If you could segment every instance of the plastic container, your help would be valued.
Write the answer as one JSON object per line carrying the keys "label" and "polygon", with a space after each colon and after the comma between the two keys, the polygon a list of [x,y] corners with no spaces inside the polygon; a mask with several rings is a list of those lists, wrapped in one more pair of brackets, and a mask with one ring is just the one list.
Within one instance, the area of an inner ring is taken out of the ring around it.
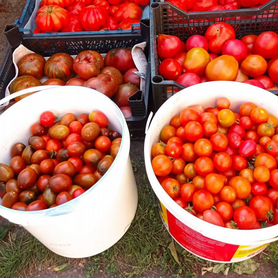
{"label": "plastic container", "polygon": [[[151,7],[150,22],[151,27],[150,32],[151,62],[151,76],[153,97],[154,109],[155,111],[170,97],[176,92],[184,88],[183,86],[171,80],[165,80],[159,73],[159,58],[157,52],[157,35],[162,34],[175,35],[185,41],[189,36],[197,34],[204,35],[208,27],[213,24],[219,22],[225,22],[234,26],[238,38],[252,34],[259,34],[265,31],[273,31],[277,32],[278,18],[278,0],[272,0],[267,4],[260,8],[228,11],[200,12],[186,13],[168,3],[152,3]],[[278,94],[278,90],[273,93]]]}
{"label": "plastic container", "polygon": [[[101,53],[107,53],[110,49],[117,48],[130,48],[139,42],[142,42],[142,37],[138,38],[131,37],[127,38],[93,37],[95,38],[83,38],[82,40],[76,39],[68,39],[64,40],[63,38],[57,39],[27,39],[22,41],[22,45],[35,52],[40,54],[45,57],[50,56],[55,53],[61,52],[65,52],[71,55],[75,55],[84,50],[90,49],[95,50]],[[132,113],[132,117],[126,120],[127,122],[132,140],[142,140],[144,136],[144,130],[149,110],[150,88],[150,64],[149,62],[145,80],[145,90],[142,92],[140,91],[130,99],[129,103],[130,103]],[[15,70],[12,58],[13,48],[8,48],[5,60],[0,71],[0,99],[4,98],[6,88],[15,75]],[[148,42],[144,53],[148,58],[149,49]],[[14,45],[14,47],[18,47],[18,45]]]}
{"label": "plastic container", "polygon": [[215,104],[216,97],[228,97],[232,104],[232,109],[236,109],[241,103],[248,102],[252,102],[265,108],[278,118],[278,98],[269,92],[251,85],[234,82],[219,81],[203,83],[184,89],[166,101],[155,114],[150,125],[146,127],[146,134],[144,148],[145,165],[149,181],[160,203],[160,213],[163,222],[171,236],[185,249],[197,256],[210,261],[214,261],[224,263],[228,263],[242,261],[254,256],[264,250],[270,242],[278,241],[278,225],[266,228],[253,230],[240,230],[230,229],[214,225],[204,221],[192,215],[182,208],[166,193],[156,177],[152,168],[151,161],[151,148],[154,143],[158,142],[160,132],[163,126],[169,123],[170,119],[185,107],[192,105],[200,104],[206,107]]}
{"label": "plastic container", "polygon": [[27,0],[26,4],[24,8],[21,16],[15,24],[9,25],[6,28],[5,34],[10,42],[18,41],[23,38],[26,39],[32,38],[41,39],[47,39],[52,38],[57,39],[61,38],[66,39],[74,38],[78,40],[82,40],[85,38],[93,38],[97,36],[116,38],[127,37],[131,37],[135,39],[142,37],[146,38],[148,33],[149,25],[149,6],[144,7],[142,18],[140,24],[134,24],[131,30],[102,31],[93,31],[71,32],[73,33],[67,32],[47,33],[37,34],[34,32],[36,27],[36,23],[35,23],[37,11],[39,8],[41,0]]}
{"label": "plastic container", "polygon": [[[78,258],[92,256],[102,252],[116,243],[125,233],[133,220],[137,207],[138,198],[136,184],[129,157],[130,139],[128,128],[123,115],[115,103],[102,94],[92,89],[72,86],[74,87],[58,87],[45,90],[31,95],[14,104],[0,115],[0,128],[3,132],[0,141],[0,161],[8,164],[10,149],[13,143],[20,141],[25,142],[28,136],[30,127],[39,117],[43,111],[50,110],[60,115],[70,112],[76,113],[89,112],[95,109],[105,112],[111,123],[111,127],[122,134],[122,142],[119,152],[112,165],[103,177],[91,188],[77,198],[57,207],[39,211],[27,212],[18,211],[0,206],[0,215],[12,222],[21,225],[48,248],[59,255],[72,258]],[[10,98],[32,91],[28,89],[9,96]]]}

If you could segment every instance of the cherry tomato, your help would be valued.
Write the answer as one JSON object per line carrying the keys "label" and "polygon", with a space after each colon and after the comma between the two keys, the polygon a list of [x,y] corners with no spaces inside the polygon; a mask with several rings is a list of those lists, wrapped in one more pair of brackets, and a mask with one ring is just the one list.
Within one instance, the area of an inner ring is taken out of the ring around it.
{"label": "cherry tomato", "polygon": [[252,194],[256,196],[257,195],[267,195],[268,191],[268,188],[266,184],[262,182],[255,182],[252,184],[252,188],[251,190]]}
{"label": "cherry tomato", "polygon": [[210,142],[211,140],[212,146],[214,151],[225,151],[227,149],[228,145],[228,139],[226,135],[224,134],[218,133],[214,133],[210,138]]}
{"label": "cherry tomato", "polygon": [[194,192],[192,201],[194,209],[199,212],[202,212],[212,207],[214,203],[214,199],[211,193],[204,189],[200,189],[200,190]]}
{"label": "cherry tomato", "polygon": [[163,127],[160,133],[160,140],[164,142],[164,143],[168,143],[166,142],[172,137],[176,135],[176,130],[173,126],[169,125],[167,125]]}
{"label": "cherry tomato", "polygon": [[239,153],[242,157],[249,158],[253,157],[255,155],[256,151],[256,147],[257,145],[255,141],[253,140],[248,139],[244,141],[243,141],[240,146],[239,149]]}
{"label": "cherry tomato", "polygon": [[196,175],[196,171],[193,163],[188,163],[184,168],[184,173],[187,178],[191,179],[195,177]]}
{"label": "cherry tomato", "polygon": [[206,121],[203,123],[203,127],[204,135],[207,137],[209,137],[214,134],[218,131],[218,128],[217,123],[216,123],[212,121]]}
{"label": "cherry tomato", "polygon": [[233,209],[236,210],[236,209],[246,205],[245,201],[244,201],[240,199],[236,199],[232,204]]}
{"label": "cherry tomato", "polygon": [[274,207],[277,206],[278,196],[278,191],[274,189],[270,189],[267,194],[267,197],[271,200]]}
{"label": "cherry tomato", "polygon": [[183,70],[183,69],[179,62],[172,58],[168,58],[164,60],[163,60],[159,66],[159,73],[167,80],[176,80],[181,74]]}
{"label": "cherry tomato", "polygon": [[256,181],[264,183],[264,182],[268,182],[270,178],[270,173],[269,169],[265,166],[258,166],[254,168],[254,177]]}
{"label": "cherry tomato", "polygon": [[271,201],[268,197],[264,196],[257,196],[253,197],[250,203],[250,208],[255,212],[256,216],[259,221],[263,221],[270,220],[273,215],[273,206]]}
{"label": "cherry tomato", "polygon": [[238,208],[234,211],[234,215],[233,218],[237,225],[239,229],[253,229],[257,222],[256,216],[255,213],[250,207],[246,206],[243,206]]}
{"label": "cherry tomato", "polygon": [[200,157],[198,158],[197,158],[194,164],[195,168],[197,174],[201,176],[205,176],[210,173],[212,173],[214,169],[214,165],[212,159],[208,157]]}
{"label": "cherry tomato", "polygon": [[229,203],[233,203],[236,199],[236,193],[235,189],[231,186],[227,185],[225,185],[220,192],[220,198],[221,200]]}
{"label": "cherry tomato", "polygon": [[273,141],[275,140],[270,140],[270,141],[266,143],[265,147],[265,151],[266,150],[268,154],[272,155],[275,159],[276,158],[278,157],[278,146],[277,142]]}
{"label": "cherry tomato", "polygon": [[165,154],[170,157],[174,158],[178,158],[181,157],[183,150],[182,145],[180,143],[172,142],[168,142],[171,140],[169,139],[166,145],[165,150]]}
{"label": "cherry tomato", "polygon": [[159,143],[156,143],[152,146],[151,153],[152,158],[160,154],[165,154],[165,144],[161,142],[157,142]]}
{"label": "cherry tomato", "polygon": [[274,189],[278,190],[278,169],[273,169],[272,171],[271,169],[269,183],[273,188]]}
{"label": "cherry tomato", "polygon": [[180,189],[180,194],[182,199],[185,203],[190,202],[191,202],[193,197],[193,193],[195,192],[195,188],[194,184],[190,183],[186,183],[182,185]]}
{"label": "cherry tomato", "polygon": [[219,111],[218,116],[218,120],[221,126],[225,127],[229,127],[233,125],[234,124],[236,119],[235,115],[233,111],[229,109],[223,109]]}
{"label": "cherry tomato", "polygon": [[224,223],[220,213],[219,212],[212,209],[208,209],[203,212],[203,220],[212,224],[224,227]]}
{"label": "cherry tomato", "polygon": [[206,175],[205,180],[205,188],[210,192],[213,194],[217,194],[220,192],[224,185],[226,181],[226,177],[223,175],[218,174],[214,173],[210,173]]}
{"label": "cherry tomato", "polygon": [[228,134],[229,146],[233,149],[237,150],[240,146],[242,143],[242,138],[238,133],[234,132],[229,132]]}
{"label": "cherry tomato", "polygon": [[248,198],[251,192],[251,185],[249,181],[245,178],[240,176],[235,176],[230,179],[229,184],[231,186],[235,189],[237,197],[237,198],[241,199],[245,199]]}
{"label": "cherry tomato", "polygon": [[201,138],[203,139],[198,139],[194,144],[194,152],[199,156],[210,156],[212,153],[212,146],[211,142],[207,139]]}
{"label": "cherry tomato", "polygon": [[170,125],[175,126],[173,127],[177,128],[181,126],[180,115],[177,115],[173,117],[170,122]]}
{"label": "cherry tomato", "polygon": [[197,157],[194,151],[194,145],[191,143],[185,143],[184,145],[183,143],[182,150],[183,148],[182,157],[183,158],[185,162],[193,162],[196,158]]}
{"label": "cherry tomato", "polygon": [[155,157],[154,157],[152,161],[152,166],[156,175],[159,176],[166,176],[170,174],[172,170],[172,161],[165,155],[159,155]]}
{"label": "cherry tomato", "polygon": [[248,179],[249,182],[252,183],[254,182],[254,179],[253,170],[249,168],[248,168],[241,170],[239,174],[241,176],[247,179]]}
{"label": "cherry tomato", "polygon": [[231,169],[232,165],[232,160],[229,154],[225,152],[219,152],[214,155],[213,162],[216,169],[221,172],[229,171]]}
{"label": "cherry tomato", "polygon": [[47,111],[43,112],[40,116],[40,124],[44,127],[50,127],[54,125],[57,119],[56,115],[52,112],[50,111]]}
{"label": "cherry tomato", "polygon": [[105,153],[109,152],[111,147],[112,143],[109,137],[105,136],[99,136],[95,141],[95,145],[96,149],[97,149],[102,152]]}
{"label": "cherry tomato", "polygon": [[238,134],[238,136],[239,134],[241,138],[244,139],[245,135],[246,137],[246,133],[244,129],[244,127],[243,129],[240,125],[236,124],[232,126],[229,130],[229,132],[234,132]]}
{"label": "cherry tomato", "polygon": [[248,102],[243,103],[240,107],[240,115],[243,116],[250,116],[252,110],[257,107],[254,103]]}
{"label": "cherry tomato", "polygon": [[185,131],[185,137],[188,141],[192,142],[196,142],[195,141],[202,138],[203,136],[203,130],[202,126],[199,122],[195,121],[190,121],[186,123],[184,133]]}
{"label": "cherry tomato", "polygon": [[230,203],[222,201],[216,204],[216,209],[217,211],[220,215],[222,219],[226,222],[232,219],[233,217],[233,209]]}
{"label": "cherry tomato", "polygon": [[255,160],[255,167],[262,166],[266,166],[269,170],[273,170],[273,169],[277,168],[277,162],[274,157],[267,153],[262,153],[258,155]]}
{"label": "cherry tomato", "polygon": [[252,128],[254,125],[250,117],[248,116],[242,116],[240,119],[240,125],[244,130],[248,130],[252,129]]}
{"label": "cherry tomato", "polygon": [[180,114],[180,122],[182,126],[184,126],[190,121],[199,121],[200,118],[200,114],[196,111],[195,110],[190,108],[185,108],[187,109],[182,110]]}
{"label": "cherry tomato", "polygon": [[163,180],[161,184],[164,189],[168,194],[171,198],[175,198],[179,196],[180,192],[180,186],[179,182],[175,179],[171,178],[167,178]]}
{"label": "cherry tomato", "polygon": [[172,165],[173,165],[171,173],[172,174],[176,175],[181,174],[184,172],[185,162],[183,159],[179,158],[172,160]]}
{"label": "cherry tomato", "polygon": [[250,113],[250,117],[253,122],[257,124],[261,124],[262,123],[267,122],[269,115],[267,111],[263,108],[259,107],[256,107],[252,109]]}
{"label": "cherry tomato", "polygon": [[192,181],[195,187],[195,188],[200,189],[204,188],[205,184],[205,180],[204,177],[200,176],[195,176]]}

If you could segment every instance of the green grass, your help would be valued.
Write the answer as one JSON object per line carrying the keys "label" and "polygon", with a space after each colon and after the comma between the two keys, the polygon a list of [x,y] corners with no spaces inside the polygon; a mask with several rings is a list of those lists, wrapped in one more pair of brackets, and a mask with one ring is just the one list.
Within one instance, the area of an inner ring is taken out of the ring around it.
{"label": "green grass", "polygon": [[[167,276],[176,277],[192,277],[201,275],[202,272],[211,272],[221,277],[229,272],[253,274],[258,269],[258,262],[275,266],[278,274],[277,264],[278,258],[278,248],[277,243],[272,244],[263,254],[259,255],[254,260],[249,260],[244,263],[230,264],[215,264],[200,259],[186,251],[175,243],[173,241],[164,227],[160,218],[158,210],[158,203],[154,194],[148,183],[146,175],[142,174],[137,181],[139,192],[139,202],[137,212],[134,220],[130,228],[121,240],[111,248],[99,255],[90,258],[79,260],[64,258],[54,254],[46,248],[26,231],[18,226],[10,226],[2,231],[2,240],[0,240],[0,278],[19,277],[28,277],[36,275],[40,273],[47,273],[47,276],[59,276],[58,272],[64,271],[69,274],[75,269],[86,277],[163,277]],[[137,162],[133,165],[135,171],[141,171],[144,166],[142,162]],[[260,260],[263,256],[264,260]]]}

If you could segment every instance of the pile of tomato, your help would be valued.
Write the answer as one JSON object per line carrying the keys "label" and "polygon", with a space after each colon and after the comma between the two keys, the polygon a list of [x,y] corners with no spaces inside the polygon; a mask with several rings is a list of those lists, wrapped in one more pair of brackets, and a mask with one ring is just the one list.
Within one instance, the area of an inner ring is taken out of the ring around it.
{"label": "pile of tomato", "polygon": [[271,1],[269,0],[168,0],[166,1],[170,3],[182,10],[186,12],[197,12],[214,11],[231,10],[235,10],[249,8],[258,7],[266,4],[267,3]]}
{"label": "pile of tomato", "polygon": [[[118,48],[112,49],[104,57],[96,51],[90,50],[81,51],[75,58],[66,53],[58,53],[54,54],[47,60],[39,54],[35,53],[30,53],[23,56],[17,63],[19,76],[10,84],[10,92],[13,93],[31,87],[43,85],[69,85],[82,86],[94,89],[113,99],[123,112],[126,118],[132,117],[131,108],[128,99],[139,91],[140,83],[140,79],[131,54],[131,49]],[[20,97],[15,100],[20,100]]]}
{"label": "pile of tomato", "polygon": [[139,24],[143,13],[143,8],[149,4],[149,0],[134,0],[130,1],[122,0],[42,0],[41,5],[36,16],[36,28],[35,33],[66,32],[96,31],[117,30],[131,30],[134,24]]}
{"label": "pile of tomato", "polygon": [[222,227],[244,229],[256,229],[278,224],[278,170],[277,166],[278,158],[278,119],[265,109],[250,102],[243,103],[237,112],[232,110],[230,101],[225,97],[217,99],[215,106],[205,108],[199,105],[186,108],[170,120],[169,124],[165,125],[160,133],[160,141],[153,145],[151,151],[153,170],[163,188],[174,201],[190,213],[203,220]]}
{"label": "pile of tomato", "polygon": [[33,124],[30,129],[31,134],[26,145],[21,142],[14,144],[11,149],[11,159],[9,164],[0,163],[0,199],[2,206],[23,211],[32,211],[50,208],[63,204],[79,196],[95,185],[109,169],[118,153],[121,143],[121,135],[116,131],[109,128],[109,121],[106,115],[100,111],[94,111],[89,114],[84,113],[79,115],[72,113],[68,113],[59,118],[51,111],[45,111],[40,116],[39,121]]}
{"label": "pile of tomato", "polygon": [[219,80],[236,81],[246,83],[270,90],[277,90],[278,80],[278,37],[277,33],[270,31],[264,32],[258,35],[247,35],[240,39],[236,39],[236,32],[232,25],[222,22],[210,26],[206,31],[205,35],[193,35],[184,42],[179,38],[175,36],[162,34],[158,36],[157,47],[158,55],[161,60],[159,67],[159,73],[167,80],[173,80],[185,87],[191,86],[202,82]]}

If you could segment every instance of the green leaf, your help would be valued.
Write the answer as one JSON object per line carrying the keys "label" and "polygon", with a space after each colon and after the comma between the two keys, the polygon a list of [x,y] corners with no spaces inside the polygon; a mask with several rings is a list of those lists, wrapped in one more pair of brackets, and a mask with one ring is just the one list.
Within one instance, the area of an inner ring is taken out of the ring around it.
{"label": "green leaf", "polygon": [[66,270],[69,266],[69,264],[68,263],[64,263],[64,264],[54,267],[53,270],[56,272],[60,272]]}
{"label": "green leaf", "polygon": [[254,274],[257,270],[259,268],[260,264],[251,259],[250,259],[243,261],[244,262],[234,264],[233,271],[236,273],[240,275],[243,274]]}
{"label": "green leaf", "polygon": [[180,265],[182,264],[180,263],[176,248],[173,240],[172,240],[168,247],[170,250],[172,256],[176,262]]}
{"label": "green leaf", "polygon": [[10,229],[10,227],[8,226],[0,226],[0,240],[3,240],[6,236]]}

